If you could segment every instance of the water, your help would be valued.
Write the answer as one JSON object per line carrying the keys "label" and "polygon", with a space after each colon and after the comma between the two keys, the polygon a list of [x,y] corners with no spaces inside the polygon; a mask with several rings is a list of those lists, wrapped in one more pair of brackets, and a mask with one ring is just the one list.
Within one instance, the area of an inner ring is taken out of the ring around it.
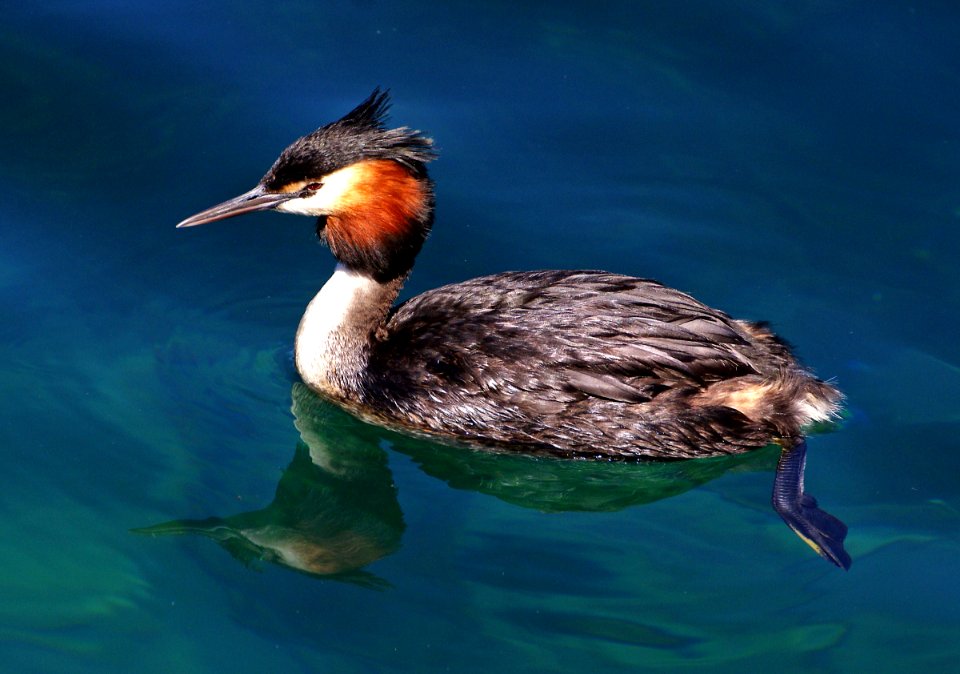
{"label": "water", "polygon": [[[522,5],[515,3],[118,3],[100,2],[7,6],[0,32],[0,223],[3,475],[0,479],[0,654],[6,671],[459,671],[634,671],[639,668],[720,671],[956,671],[960,550],[958,281],[960,13],[947,3],[671,3],[667,9],[633,3]],[[835,378],[848,397],[849,415],[840,431],[811,438],[806,485],[850,530],[851,571],[845,574],[813,555],[768,506],[776,453],[669,466],[598,466],[490,456],[423,443],[365,426],[303,392],[289,363],[292,339],[301,310],[333,267],[306,220],[267,213],[181,232],[172,228],[183,217],[252,186],[287,142],[348,110],[378,84],[393,88],[395,121],[430,131],[440,145],[438,223],[405,293],[504,269],[594,267],[658,278],[742,317],[769,319],[820,375]],[[132,531],[157,526],[191,534],[147,536]]]}

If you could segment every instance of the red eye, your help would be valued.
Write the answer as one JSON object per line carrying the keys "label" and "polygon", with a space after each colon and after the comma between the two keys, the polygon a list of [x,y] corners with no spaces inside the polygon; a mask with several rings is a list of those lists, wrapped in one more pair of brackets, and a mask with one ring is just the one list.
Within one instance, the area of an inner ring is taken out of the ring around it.
{"label": "red eye", "polygon": [[303,190],[307,191],[314,192],[318,190],[322,187],[322,183],[318,182],[313,182],[306,185]]}

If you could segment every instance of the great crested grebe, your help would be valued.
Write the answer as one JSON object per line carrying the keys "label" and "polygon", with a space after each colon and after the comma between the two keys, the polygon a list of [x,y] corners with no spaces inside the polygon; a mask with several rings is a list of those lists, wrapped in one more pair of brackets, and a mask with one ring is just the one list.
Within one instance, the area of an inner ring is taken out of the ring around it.
{"label": "great crested grebe", "polygon": [[365,418],[387,426],[484,447],[573,458],[622,459],[685,459],[743,452],[777,442],[782,448],[773,495],[774,507],[792,529],[822,556],[845,569],[851,562],[842,545],[847,528],[802,491],[806,448],[802,430],[811,423],[831,421],[838,413],[841,393],[800,366],[786,345],[762,324],[740,321],[654,281],[597,271],[505,272],[439,288],[392,306],[432,226],[434,193],[425,165],[436,157],[430,138],[407,127],[387,129],[388,94],[378,89],[347,115],[291,143],[253,190],[183,220],[177,227],[195,226],[254,211],[273,210],[317,217],[317,234],[338,260],[335,272],[308,306],[296,333],[295,365],[307,386]]}

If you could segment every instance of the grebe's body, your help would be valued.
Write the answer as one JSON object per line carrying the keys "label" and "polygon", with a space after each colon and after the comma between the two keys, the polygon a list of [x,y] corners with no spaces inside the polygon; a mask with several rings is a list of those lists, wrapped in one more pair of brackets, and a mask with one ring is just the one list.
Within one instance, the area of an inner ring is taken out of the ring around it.
{"label": "grebe's body", "polygon": [[398,289],[340,266],[306,311],[296,338],[296,363],[302,377],[310,387],[365,414],[402,427],[457,439],[567,457],[626,458],[690,458],[740,452],[794,436],[809,422],[827,420],[836,409],[837,391],[800,369],[785,346],[763,326],[735,321],[682,293],[651,281],[594,271],[551,271],[502,273],[439,288],[413,298],[388,313]]}
{"label": "grebe's body", "polygon": [[384,128],[387,96],[377,91],[343,118],[291,144],[253,190],[183,221],[179,226],[197,225],[252,211],[270,209],[316,216],[318,234],[339,261],[336,271],[309,305],[296,335],[296,365],[306,385],[359,414],[383,424],[479,445],[560,456],[617,459],[679,459],[736,453],[778,442],[784,447],[773,503],[787,522],[820,553],[842,567],[850,564],[842,545],[845,528],[803,493],[804,426],[835,417],[841,395],[800,366],[783,343],[762,324],[739,321],[653,281],[594,271],[508,272],[431,290],[396,307],[392,306],[433,223],[433,187],[424,165],[434,157],[430,140],[414,130]]}

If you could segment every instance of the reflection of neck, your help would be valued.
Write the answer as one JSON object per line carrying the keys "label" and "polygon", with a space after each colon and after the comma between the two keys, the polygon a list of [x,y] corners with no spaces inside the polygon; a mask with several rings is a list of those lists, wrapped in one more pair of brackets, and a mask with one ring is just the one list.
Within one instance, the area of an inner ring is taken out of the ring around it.
{"label": "reflection of neck", "polygon": [[341,263],[337,265],[335,272],[309,304],[301,320],[296,338],[295,352],[296,366],[304,382],[311,388],[339,398],[355,399],[359,386],[359,377],[366,367],[371,346],[401,288],[406,275],[381,283],[369,275],[355,270]]}

